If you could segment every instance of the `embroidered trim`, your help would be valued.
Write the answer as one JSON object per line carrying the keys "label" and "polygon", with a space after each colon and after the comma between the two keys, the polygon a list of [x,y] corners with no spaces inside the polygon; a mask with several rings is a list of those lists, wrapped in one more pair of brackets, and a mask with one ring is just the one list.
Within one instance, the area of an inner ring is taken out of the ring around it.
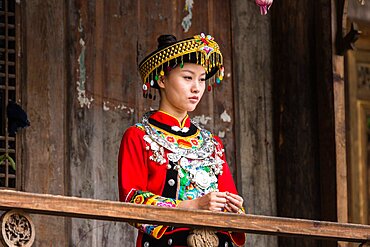
{"label": "embroidered trim", "polygon": [[[176,207],[178,203],[178,201],[174,199],[162,197],[163,196],[156,195],[150,192],[141,191],[139,190],[135,190],[133,195],[130,200],[131,203],[140,204],[152,205],[166,207]],[[168,227],[169,226],[158,225],[146,224],[134,223],[134,226],[138,228],[145,233],[146,233],[152,236],[157,239],[163,236],[163,235],[166,231]]]}
{"label": "embroidered trim", "polygon": [[127,202],[132,198],[131,194],[137,190],[133,188],[132,187],[129,193],[128,193],[125,199],[125,202]]}
{"label": "embroidered trim", "polygon": [[167,155],[167,156],[170,161],[177,162],[181,157],[185,157],[191,159],[204,159],[210,156],[214,153],[215,149],[215,145],[217,141],[212,137],[212,134],[204,129],[201,129],[195,122],[191,121],[200,131],[199,135],[203,141],[199,148],[195,149],[183,148],[178,146],[174,143],[168,141],[163,137],[158,134],[155,128],[150,125],[148,120],[150,116],[153,112],[149,112],[143,115],[142,123],[144,127],[147,134],[144,138],[146,141],[150,139],[155,142],[160,146],[172,152]]}
{"label": "embroidered trim", "polygon": [[[188,132],[177,132],[173,129],[171,128],[175,126],[169,127],[171,126],[162,123],[154,119],[150,118],[148,121],[150,125],[154,126],[156,129],[160,129],[161,131],[162,132],[167,135],[167,134],[174,135],[186,138],[188,138],[192,136],[195,136],[199,134],[199,130],[198,129],[195,125],[191,124],[189,129]],[[179,128],[177,125],[176,128]],[[186,128],[188,127],[183,127]]]}
{"label": "embroidered trim", "polygon": [[[149,123],[149,119],[152,112],[148,112],[144,116],[142,121],[146,134],[143,138],[148,143],[147,150],[152,150],[153,153],[150,157],[150,159],[162,165],[166,163],[166,158],[175,165],[173,168],[169,165],[168,169],[174,169],[178,171],[178,175],[180,179],[180,185],[178,198],[182,200],[193,199],[213,191],[218,191],[218,180],[217,176],[222,174],[224,160],[221,158],[224,151],[218,141],[214,138],[210,132],[203,129],[193,122],[192,123],[197,129],[199,141],[195,139],[190,139],[198,146],[193,146],[189,142],[190,148],[180,141],[186,142],[186,140],[180,139],[175,142],[176,136],[170,135],[166,135],[157,129]],[[167,157],[165,157],[164,149],[168,149]]]}
{"label": "embroidered trim", "polygon": [[163,197],[150,192],[140,191],[141,190],[136,190],[130,201],[131,203],[140,204],[152,205],[166,207],[176,207],[178,202],[174,199]]}

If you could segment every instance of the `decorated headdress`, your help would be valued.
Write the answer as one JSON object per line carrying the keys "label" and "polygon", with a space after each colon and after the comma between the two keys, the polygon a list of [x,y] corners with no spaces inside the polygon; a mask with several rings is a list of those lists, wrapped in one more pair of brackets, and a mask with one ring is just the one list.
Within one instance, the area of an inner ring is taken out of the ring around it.
{"label": "decorated headdress", "polygon": [[[139,70],[143,83],[143,94],[145,98],[149,97],[155,99],[155,95],[152,95],[152,89],[159,89],[158,80],[168,72],[177,66],[183,67],[184,63],[195,63],[203,66],[206,73],[206,79],[208,83],[208,90],[210,91],[212,87],[218,85],[222,80],[224,75],[223,58],[218,44],[214,40],[213,36],[202,34],[183,40],[177,41],[175,36],[171,35],[163,35],[158,38],[158,49],[146,57],[139,65]],[[216,73],[218,74],[214,77],[213,77]]]}

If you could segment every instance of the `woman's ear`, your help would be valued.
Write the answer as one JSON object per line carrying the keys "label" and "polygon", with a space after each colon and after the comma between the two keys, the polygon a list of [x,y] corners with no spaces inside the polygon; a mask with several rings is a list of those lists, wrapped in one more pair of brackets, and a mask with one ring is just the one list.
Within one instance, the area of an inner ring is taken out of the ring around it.
{"label": "woman's ear", "polygon": [[165,76],[160,76],[159,80],[157,81],[159,88],[165,88]]}

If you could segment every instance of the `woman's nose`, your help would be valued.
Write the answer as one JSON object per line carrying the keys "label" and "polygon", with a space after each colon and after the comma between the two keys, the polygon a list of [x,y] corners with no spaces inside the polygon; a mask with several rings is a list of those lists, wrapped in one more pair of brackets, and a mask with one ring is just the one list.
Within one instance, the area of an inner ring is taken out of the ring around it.
{"label": "woman's nose", "polygon": [[193,93],[199,93],[199,91],[200,91],[198,87],[193,87],[192,90]]}
{"label": "woman's nose", "polygon": [[199,83],[195,81],[192,86],[192,92],[195,93],[199,93],[200,89],[199,90],[200,86]]}

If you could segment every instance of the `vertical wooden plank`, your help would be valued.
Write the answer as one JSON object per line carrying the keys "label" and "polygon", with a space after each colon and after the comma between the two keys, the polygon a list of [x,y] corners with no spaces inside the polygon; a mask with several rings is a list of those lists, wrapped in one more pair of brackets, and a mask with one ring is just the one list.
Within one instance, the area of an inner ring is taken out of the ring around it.
{"label": "vertical wooden plank", "polygon": [[349,222],[367,224],[370,222],[370,184],[369,173],[370,169],[367,144],[368,140],[366,129],[366,116],[369,112],[370,98],[370,92],[364,76],[362,80],[359,72],[361,67],[363,68],[370,64],[370,29],[369,20],[370,6],[367,4],[363,6],[354,1],[348,1],[348,22],[356,22],[361,33],[360,37],[355,44],[356,49],[353,51],[347,51],[345,58],[345,65],[347,88],[347,109],[349,117],[347,130],[349,134],[348,145],[349,149],[348,188],[348,202]]}
{"label": "vertical wooden plank", "polygon": [[[137,3],[133,1],[69,1],[68,12],[68,27],[70,31],[71,51],[69,59],[71,75],[69,100],[70,108],[70,142],[71,146],[69,191],[71,195],[92,198],[118,200],[117,173],[117,160],[120,141],[124,130],[136,121],[136,102],[138,94],[134,93],[139,78],[136,72],[137,20]],[[124,223],[73,219],[71,223],[71,243],[80,246],[118,246],[125,242],[129,246],[134,246],[135,234],[133,228]]]}
{"label": "vertical wooden plank", "polygon": [[[336,118],[337,114],[343,114],[344,112],[338,112],[335,105],[336,96],[334,90],[336,77],[333,74],[333,62],[332,58],[336,41],[332,39],[335,37],[335,31],[332,32],[332,14],[337,9],[331,6],[331,0],[319,0],[314,6],[314,23],[315,27],[314,31],[316,36],[321,38],[315,39],[315,51],[316,55],[315,70],[315,75],[317,99],[318,131],[318,142],[320,170],[321,212],[321,220],[337,221],[337,194],[332,192],[337,191],[337,184],[336,180],[337,168],[337,162],[336,157],[344,152],[345,156],[345,149],[336,150],[337,138],[338,138],[336,129],[337,125]],[[345,126],[341,125],[339,129],[345,131]],[[345,115],[340,115],[343,120]],[[337,141],[343,141],[346,139],[341,139]],[[328,59],[322,59],[323,56]]]}
{"label": "vertical wooden plank", "polygon": [[[332,51],[333,90],[334,94],[334,122],[335,138],[336,160],[336,177],[337,183],[336,185],[337,191],[336,195],[337,199],[337,217],[338,222],[348,222],[348,190],[347,186],[348,180],[347,173],[348,165],[347,167],[346,134],[346,115],[345,108],[346,108],[345,91],[349,89],[345,85],[344,58],[345,57],[336,55],[335,51],[335,40],[338,26],[342,26],[343,30],[346,30],[348,1],[344,0],[341,4],[343,4],[344,12],[342,18],[342,23],[338,23],[338,14],[336,11],[332,11],[331,19],[332,25],[332,36],[331,38],[333,46]],[[338,3],[340,2],[332,0],[331,5],[333,10],[339,8]],[[349,246],[345,243],[340,243],[339,246]]]}
{"label": "vertical wooden plank", "polygon": [[[248,212],[253,214],[276,215],[275,179],[272,127],[272,73],[271,66],[272,58],[270,53],[271,49],[271,33],[270,15],[261,17],[259,9],[253,1],[231,1],[231,9],[233,57],[233,67],[235,114],[236,151],[239,170],[238,177],[239,185],[242,189]],[[277,246],[277,238],[269,236],[253,235],[248,237],[247,246]]]}
{"label": "vertical wooden plank", "polygon": [[[335,26],[337,22],[334,18],[337,8],[333,5],[333,1],[321,0],[315,3],[315,30],[316,36],[321,38],[315,39],[316,65],[316,77],[318,109],[318,129],[319,149],[321,202],[320,217],[321,220],[336,221],[342,216],[347,215],[348,211],[342,212],[347,202],[346,197],[347,193],[346,186],[347,186],[346,165],[345,132],[344,89],[343,72],[339,78],[335,70],[336,57],[335,52],[335,40],[336,30]],[[337,243],[333,242],[323,241],[322,244],[326,246],[337,246]],[[337,83],[341,84],[341,92],[337,91]],[[337,80],[341,77],[341,82]],[[323,56],[328,59],[322,59]]]}
{"label": "vertical wooden plank", "polygon": [[[209,10],[209,31],[217,40],[220,46],[224,59],[225,74],[224,79],[219,86],[215,87],[212,91],[213,103],[213,124],[212,129],[216,135],[220,136],[225,146],[227,160],[232,173],[233,173],[235,182],[239,183],[237,174],[241,172],[240,167],[240,161],[236,159],[236,147],[235,143],[236,135],[235,130],[236,120],[234,103],[234,97],[235,81],[233,75],[233,63],[232,58],[233,56],[231,20],[231,1],[210,1],[211,10]],[[241,194],[242,187],[238,186]]]}
{"label": "vertical wooden plank", "polygon": [[359,134],[359,123],[358,125],[359,114],[358,109],[360,108],[357,102],[357,77],[355,72],[356,70],[356,57],[354,51],[349,51],[346,55],[346,66],[348,70],[348,74],[346,76],[346,80],[348,81],[347,92],[348,115],[349,119],[348,123],[350,128],[349,134],[349,141],[350,149],[348,153],[350,162],[350,165],[348,169],[349,177],[349,194],[348,192],[349,200],[349,222],[356,223],[361,222],[358,216],[361,211],[358,207],[361,201],[360,199],[361,193],[357,193],[360,191],[359,181],[362,181],[360,174],[358,172],[361,165],[359,151],[360,147]]}
{"label": "vertical wooden plank", "polygon": [[[66,50],[64,13],[66,4],[62,1],[21,1],[22,16],[23,20],[22,27],[24,40],[22,57],[22,98],[32,126],[24,131],[22,151],[24,169],[23,174],[24,190],[30,192],[57,194],[65,195],[64,180],[64,170],[66,159],[66,124],[65,120],[66,114],[66,80],[65,57]],[[38,232],[35,246],[50,246],[56,243],[67,243],[67,237],[65,231],[65,219],[61,217],[34,216],[33,219]]]}
{"label": "vertical wooden plank", "polygon": [[[370,110],[370,91],[366,79],[366,73],[360,72],[370,65],[370,26],[365,22],[357,21],[359,28],[362,32],[359,40],[355,42],[356,49],[353,51],[348,51],[345,58],[345,65],[347,88],[347,96],[348,126],[347,128],[349,137],[348,142],[349,152],[348,183],[348,222],[367,224],[370,222],[370,185],[369,172],[370,168],[369,164],[368,147],[367,120]],[[357,12],[356,5],[349,3],[349,15],[351,12],[350,21],[357,17],[352,14]],[[357,6],[358,9],[362,6]]]}
{"label": "vertical wooden plank", "polygon": [[[137,65],[148,55],[157,48],[157,38],[163,34],[173,34],[180,40],[181,29],[179,25],[179,18],[182,10],[178,8],[180,4],[176,1],[164,0],[144,1],[138,1],[138,10],[137,21],[139,24],[137,31],[136,29],[138,46],[137,47]],[[158,109],[159,105],[159,94],[156,95],[157,100],[143,99],[141,92],[141,78],[138,81],[140,88],[134,92],[139,95],[136,102],[138,121],[139,121],[144,113],[150,110]]]}
{"label": "vertical wooden plank", "polygon": [[[103,151],[98,147],[93,147],[94,139],[101,139],[98,123],[95,123],[94,118],[99,112],[95,113],[97,107],[93,104],[94,86],[95,77],[94,70],[94,62],[100,64],[99,60],[94,61],[96,45],[94,29],[96,24],[95,9],[95,0],[88,3],[84,1],[68,1],[68,29],[74,35],[69,37],[71,46],[69,49],[71,50],[69,62],[70,68],[70,97],[68,98],[70,111],[69,130],[71,138],[70,143],[70,166],[68,175],[70,179],[68,182],[70,195],[90,198],[94,198],[96,163],[100,159],[99,154]],[[74,245],[91,246],[95,246],[93,237],[98,235],[97,231],[100,227],[96,221],[89,221],[85,220],[71,219],[70,232],[71,230],[70,244]]]}
{"label": "vertical wooden plank", "polygon": [[[328,47],[332,47],[331,32],[331,1],[324,0],[315,2],[309,1],[288,1],[283,5],[274,5],[272,11],[272,34],[274,38],[272,49],[274,59],[273,63],[275,104],[274,114],[275,116],[276,164],[278,216],[326,220],[336,219],[336,158],[334,126],[333,80],[332,69],[332,53]],[[327,246],[336,246],[335,241],[330,243],[313,240],[279,238],[279,244],[283,246],[319,246],[323,244]]]}

